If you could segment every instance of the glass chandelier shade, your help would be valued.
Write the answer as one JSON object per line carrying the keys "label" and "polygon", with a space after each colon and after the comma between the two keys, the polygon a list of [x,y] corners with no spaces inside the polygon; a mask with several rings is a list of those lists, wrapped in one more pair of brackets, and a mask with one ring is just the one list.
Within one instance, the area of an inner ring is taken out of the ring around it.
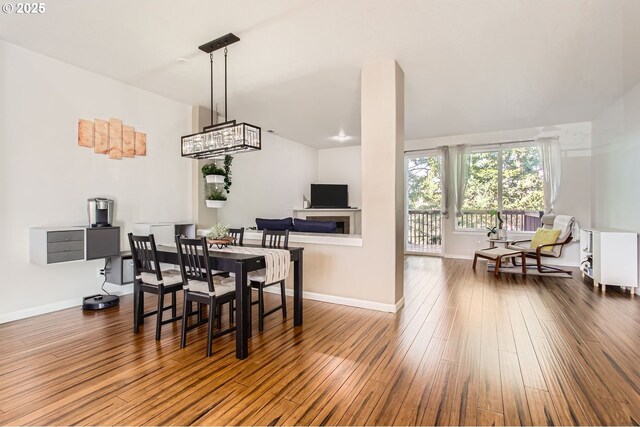
{"label": "glass chandelier shade", "polygon": [[221,155],[260,150],[261,148],[261,128],[247,123],[238,123],[237,125],[235,120],[204,128],[202,132],[181,137],[181,153],[183,157],[187,157],[199,159],[207,159],[221,156]]}

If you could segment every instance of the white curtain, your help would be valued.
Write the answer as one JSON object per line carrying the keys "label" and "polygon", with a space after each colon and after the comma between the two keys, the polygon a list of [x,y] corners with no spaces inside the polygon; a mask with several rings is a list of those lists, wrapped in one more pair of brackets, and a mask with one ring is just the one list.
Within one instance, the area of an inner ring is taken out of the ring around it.
{"label": "white curtain", "polygon": [[459,217],[462,215],[462,209],[468,177],[470,161],[470,145],[458,145],[453,148],[452,174],[456,215]]}
{"label": "white curtain", "polygon": [[439,148],[440,170],[440,177],[442,189],[442,202],[441,211],[444,218],[448,218],[449,214],[448,210],[449,208],[450,192],[451,170],[449,148],[448,146],[444,146]]}
{"label": "white curtain", "polygon": [[544,137],[536,140],[542,163],[543,173],[544,205],[544,210],[545,214],[553,213],[556,200],[559,189],[561,178],[561,151],[558,137]]}

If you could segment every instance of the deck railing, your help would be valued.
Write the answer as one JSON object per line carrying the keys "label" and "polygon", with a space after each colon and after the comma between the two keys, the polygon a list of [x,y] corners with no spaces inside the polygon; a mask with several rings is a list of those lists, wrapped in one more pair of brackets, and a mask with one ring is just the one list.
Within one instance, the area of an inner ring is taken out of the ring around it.
{"label": "deck railing", "polygon": [[[541,226],[541,218],[542,212],[538,211],[512,210],[504,210],[501,214],[503,222],[503,228],[509,231],[534,231]],[[497,218],[491,214],[489,210],[476,210],[472,211],[464,211],[462,215],[459,219],[458,228],[477,229],[485,229],[497,225]]]}
{"label": "deck railing", "polygon": [[[415,247],[430,247],[442,245],[442,223],[440,210],[408,210],[408,230],[407,243]],[[542,212],[538,211],[512,210],[506,210],[501,213],[503,221],[503,228],[509,231],[534,231],[541,226],[541,218]],[[465,211],[459,219],[458,228],[477,229],[484,229],[495,226],[497,222],[497,218],[491,214],[489,210],[475,210],[473,211]]]}
{"label": "deck railing", "polygon": [[442,231],[441,210],[409,210],[408,221],[408,243],[411,245],[425,246],[430,245],[442,245]]}

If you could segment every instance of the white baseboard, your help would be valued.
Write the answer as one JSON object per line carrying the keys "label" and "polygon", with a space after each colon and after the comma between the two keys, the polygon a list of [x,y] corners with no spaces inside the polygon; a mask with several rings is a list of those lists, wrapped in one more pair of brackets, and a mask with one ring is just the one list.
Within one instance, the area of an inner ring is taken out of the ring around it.
{"label": "white baseboard", "polygon": [[[386,304],[377,302],[310,292],[305,291],[302,298],[318,301],[386,312],[395,313],[403,307],[405,301],[403,296],[396,304]],[[61,310],[75,307],[79,308],[82,304],[82,298],[80,297],[41,306],[20,310],[13,312],[0,315],[0,324]],[[125,286],[118,286],[116,290],[110,289],[111,293],[118,295],[124,295],[133,293],[132,284]],[[265,292],[280,294],[280,289],[276,287],[265,288]],[[286,289],[287,296],[293,296],[293,289]]]}
{"label": "white baseboard", "polygon": [[[311,292],[303,291],[303,298],[317,301],[368,309],[379,311],[394,313],[398,311],[404,304],[404,297],[395,304],[387,304],[371,301],[336,296]],[[280,289],[277,287],[265,288],[265,292],[280,294]],[[286,288],[286,296],[293,296],[293,290]]]}
{"label": "white baseboard", "polygon": [[[82,297],[79,297],[53,303],[36,307],[25,309],[3,314],[0,314],[0,324],[35,316],[45,314],[70,308],[76,307],[80,308],[83,301]],[[111,286],[111,293],[117,295],[123,295],[130,294],[134,291],[132,285],[128,285],[124,286],[117,286],[117,290],[113,290],[113,286]]]}
{"label": "white baseboard", "polygon": [[0,315],[0,324],[22,319],[48,313],[70,308],[75,307],[80,307],[82,304],[82,298],[74,298],[41,306],[16,311]]}

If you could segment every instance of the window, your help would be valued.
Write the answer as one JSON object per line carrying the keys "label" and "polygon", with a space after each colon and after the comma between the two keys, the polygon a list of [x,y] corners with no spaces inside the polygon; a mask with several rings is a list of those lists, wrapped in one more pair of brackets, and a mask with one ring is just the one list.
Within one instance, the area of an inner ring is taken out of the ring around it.
{"label": "window", "polygon": [[503,228],[514,231],[535,231],[540,225],[540,218],[544,203],[543,194],[543,174],[540,156],[537,146],[504,146],[475,151],[470,154],[469,172],[461,216],[458,220],[458,229],[482,229],[496,225],[497,220],[491,211],[499,211],[504,222]]}

